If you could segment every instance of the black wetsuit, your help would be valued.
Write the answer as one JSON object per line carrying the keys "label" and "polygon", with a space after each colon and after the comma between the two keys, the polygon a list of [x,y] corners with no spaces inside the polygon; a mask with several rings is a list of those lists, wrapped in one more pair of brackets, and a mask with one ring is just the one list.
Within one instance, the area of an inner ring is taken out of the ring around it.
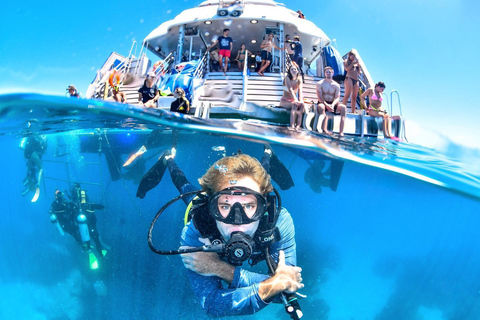
{"label": "black wetsuit", "polygon": [[171,103],[170,111],[180,113],[187,114],[189,110],[189,101],[184,98],[178,98]]}
{"label": "black wetsuit", "polygon": [[49,213],[57,215],[57,219],[64,231],[73,236],[80,245],[83,245],[78,225],[77,218],[80,213],[80,208],[82,209],[82,213],[86,216],[90,237],[94,242],[100,257],[103,257],[102,252],[103,247],[99,238],[100,237],[96,225],[97,221],[94,209],[103,209],[103,205],[96,204],[92,202],[84,204],[80,207],[72,201],[60,200],[55,200],[52,204]]}

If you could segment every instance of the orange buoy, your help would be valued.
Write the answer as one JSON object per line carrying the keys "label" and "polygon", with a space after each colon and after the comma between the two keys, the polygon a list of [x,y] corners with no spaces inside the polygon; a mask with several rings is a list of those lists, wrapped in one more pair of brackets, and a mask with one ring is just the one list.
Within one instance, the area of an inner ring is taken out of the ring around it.
{"label": "orange buoy", "polygon": [[[109,83],[111,87],[114,87],[119,85],[120,81],[120,73],[118,71],[114,70],[109,77]],[[114,81],[115,79],[115,83]]]}

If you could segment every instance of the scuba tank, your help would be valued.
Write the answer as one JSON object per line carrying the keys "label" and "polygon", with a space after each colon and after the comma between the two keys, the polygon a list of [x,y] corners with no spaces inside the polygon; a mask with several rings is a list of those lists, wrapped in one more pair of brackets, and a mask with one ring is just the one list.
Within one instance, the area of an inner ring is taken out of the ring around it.
{"label": "scuba tank", "polygon": [[86,215],[83,212],[83,208],[86,204],[86,194],[84,190],[80,190],[80,206],[79,204],[80,212],[78,216],[77,215],[77,220],[80,233],[82,241],[86,243],[90,242],[90,237],[88,223]]}
{"label": "scuba tank", "polygon": [[57,229],[61,235],[62,236],[64,236],[65,233],[64,233],[63,229],[60,224],[58,220],[56,215],[52,213],[51,215],[50,213],[50,220],[52,224],[56,224],[54,225],[58,228]]}
{"label": "scuba tank", "polygon": [[89,230],[87,222],[87,217],[81,211],[77,218],[78,225],[80,233],[81,238],[83,242],[88,243],[90,240]]}

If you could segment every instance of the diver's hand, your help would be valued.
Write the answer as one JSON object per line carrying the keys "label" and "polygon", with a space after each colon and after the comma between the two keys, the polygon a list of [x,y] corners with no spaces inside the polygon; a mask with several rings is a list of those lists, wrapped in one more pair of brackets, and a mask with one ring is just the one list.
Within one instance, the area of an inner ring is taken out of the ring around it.
{"label": "diver's hand", "polygon": [[[181,254],[182,259],[183,263],[186,268],[199,274],[205,276],[217,276],[230,283],[233,281],[233,277],[235,268],[227,263],[219,259],[218,253],[213,252],[197,252],[193,253]],[[206,245],[211,245],[209,239],[199,238],[200,241]],[[185,246],[181,246],[180,249],[186,249],[192,247]]]}
{"label": "diver's hand", "polygon": [[274,275],[270,278],[264,281],[259,284],[259,294],[261,298],[265,301],[270,299],[279,293],[284,292],[288,292],[293,293],[298,290],[303,288],[301,273],[302,269],[299,267],[289,266],[285,264],[285,255],[282,249],[279,253],[279,260],[277,268]]}

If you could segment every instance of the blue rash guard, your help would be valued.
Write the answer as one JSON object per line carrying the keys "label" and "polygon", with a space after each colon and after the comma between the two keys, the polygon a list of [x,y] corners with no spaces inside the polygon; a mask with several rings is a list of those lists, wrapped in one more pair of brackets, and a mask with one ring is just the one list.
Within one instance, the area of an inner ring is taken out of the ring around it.
{"label": "blue rash guard", "polygon": [[[268,275],[251,272],[240,267],[235,267],[233,282],[227,286],[219,277],[213,276],[204,276],[187,269],[188,276],[193,290],[199,299],[203,309],[211,316],[215,317],[228,316],[234,316],[252,314],[259,311],[270,303],[262,300],[259,295],[259,283],[269,278]],[[285,261],[287,265],[296,266],[296,252],[295,233],[293,221],[289,212],[284,208],[282,208],[276,225],[279,230],[281,238],[279,241],[270,245],[269,252],[273,259],[278,263],[279,250],[283,250],[285,254]],[[200,232],[194,226],[192,220],[183,228],[181,239],[181,245],[186,246],[199,247],[204,245],[197,239],[201,237]]]}

